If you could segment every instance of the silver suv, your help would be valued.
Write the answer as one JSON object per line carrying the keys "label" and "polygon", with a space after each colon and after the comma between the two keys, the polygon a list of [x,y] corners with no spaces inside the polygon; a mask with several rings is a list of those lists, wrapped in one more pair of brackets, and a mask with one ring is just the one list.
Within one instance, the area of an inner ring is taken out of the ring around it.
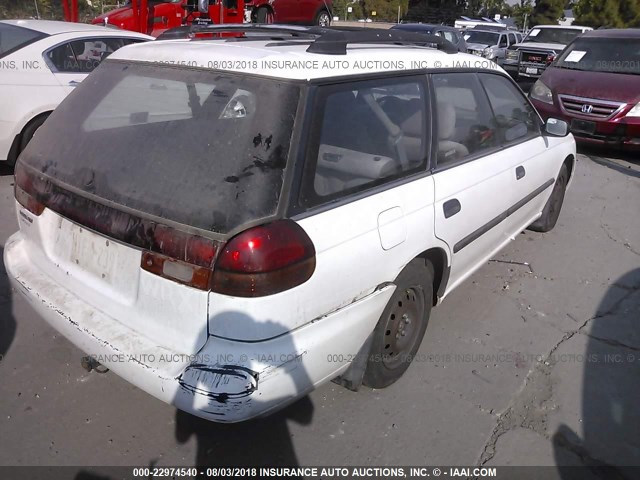
{"label": "silver suv", "polygon": [[501,66],[514,78],[525,77],[534,79],[540,77],[546,68],[564,49],[574,38],[593,28],[581,26],[567,26],[541,25],[532,28],[522,42],[509,46],[505,59]]}
{"label": "silver suv", "polygon": [[522,40],[522,35],[518,32],[504,30],[500,31],[486,29],[473,29],[466,32],[464,36],[467,46],[468,53],[474,54],[492,60],[501,65],[505,58],[508,47],[514,45]]}

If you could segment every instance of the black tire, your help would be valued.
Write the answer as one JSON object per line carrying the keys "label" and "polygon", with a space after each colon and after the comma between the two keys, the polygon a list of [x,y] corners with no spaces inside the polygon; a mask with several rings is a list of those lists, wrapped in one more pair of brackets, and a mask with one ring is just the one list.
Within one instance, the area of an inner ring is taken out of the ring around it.
{"label": "black tire", "polygon": [[383,388],[389,386],[401,377],[407,369],[420,346],[426,330],[433,301],[433,268],[431,264],[422,259],[414,259],[403,270],[394,282],[397,286],[396,290],[387,305],[374,331],[369,357],[363,379],[363,383],[372,388]]}
{"label": "black tire", "polygon": [[314,25],[325,27],[326,27],[330,26],[331,22],[331,17],[328,12],[327,10],[322,10],[317,13],[315,18],[314,21]]}
{"label": "black tire", "polygon": [[257,9],[255,16],[257,24],[268,24],[273,23],[273,15],[267,7],[261,7]]}
{"label": "black tire", "polygon": [[48,113],[40,116],[31,121],[25,128],[22,133],[19,147],[18,154],[22,152],[26,147],[30,140],[31,140],[35,133],[46,120],[50,114]]}
{"label": "black tire", "polygon": [[569,176],[566,164],[563,164],[557,178],[551,195],[547,202],[539,219],[528,227],[531,230],[542,233],[551,231],[555,226],[557,222],[562,206]]}

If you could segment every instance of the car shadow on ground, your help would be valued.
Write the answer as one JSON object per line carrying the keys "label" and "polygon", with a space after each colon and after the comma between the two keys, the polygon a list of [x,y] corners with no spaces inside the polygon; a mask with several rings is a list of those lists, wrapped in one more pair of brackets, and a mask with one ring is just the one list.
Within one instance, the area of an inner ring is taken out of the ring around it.
{"label": "car shadow on ground", "polygon": [[0,368],[2,367],[2,363],[14,339],[16,331],[16,323],[12,311],[11,288],[4,266],[3,255],[4,249],[0,245]]}
{"label": "car shadow on ground", "polygon": [[0,162],[0,176],[6,176],[13,175],[15,169],[11,166],[9,166],[3,162]]}
{"label": "car shadow on ground", "polygon": [[[217,354],[217,358],[204,347],[196,356],[190,365],[201,364],[192,382],[185,382],[187,386],[194,382],[196,390],[180,386],[173,402],[195,411],[214,412],[211,417],[224,419],[236,411],[261,404],[260,386],[269,381],[264,378],[278,375],[285,380],[279,385],[294,385],[288,391],[276,392],[276,400],[272,399],[266,403],[271,406],[281,400],[291,405],[266,417],[238,423],[219,423],[204,419],[178,409],[175,415],[175,439],[178,444],[185,444],[195,438],[195,458],[185,466],[197,467],[206,473],[206,467],[299,467],[288,422],[295,422],[302,425],[309,425],[313,419],[314,407],[308,395],[298,399],[308,388],[310,381],[301,358],[307,353],[298,351],[290,335],[280,335],[277,350],[265,351],[265,356],[277,358],[282,354],[287,355],[292,352],[299,352],[300,357],[295,361],[283,363],[268,361],[269,366],[256,375],[255,388],[246,389],[249,395],[240,396],[226,395],[201,395],[196,391],[213,392],[220,384],[225,392],[234,388],[232,379],[218,372],[243,369],[253,365],[244,354],[236,364],[229,354]],[[225,312],[221,317],[231,316],[239,332],[251,332],[259,328],[271,332],[283,330],[276,322],[268,321],[259,323],[241,312]],[[87,470],[80,470],[73,480],[116,480],[108,475]],[[151,458],[147,467],[159,467],[157,458]],[[203,365],[205,356],[210,359]],[[216,372],[207,375],[207,370]],[[223,358],[226,364],[219,363]],[[217,322],[215,316],[211,323]],[[303,478],[292,476],[286,478]]]}
{"label": "car shadow on ground", "polygon": [[578,153],[584,155],[597,164],[601,165],[623,174],[638,178],[640,178],[640,169],[633,166],[640,167],[640,154],[637,152],[627,152],[610,148],[587,146],[579,146]]}
{"label": "car shadow on ground", "polygon": [[[582,399],[581,432],[573,430],[569,425],[561,424],[553,436],[553,445],[556,464],[561,467],[575,463],[576,456],[593,476],[587,478],[605,478],[613,480],[637,478],[637,468],[640,464],[640,443],[637,436],[640,431],[640,411],[637,407],[637,402],[640,397],[640,343],[637,323],[640,318],[640,268],[629,272],[614,282],[605,295],[597,312],[605,305],[614,305],[598,315],[584,331],[588,336],[582,381]],[[588,477],[583,469],[559,468],[562,480],[581,480]],[[620,300],[621,289],[624,293]]]}
{"label": "car shadow on ground", "polygon": [[223,466],[242,466],[246,467],[277,466],[295,467],[299,465],[295,451],[292,437],[287,422],[292,421],[304,425],[310,424],[314,408],[309,396],[306,396],[294,404],[279,412],[263,419],[233,424],[221,424],[202,419],[177,409],[175,435],[178,443],[186,443],[193,435],[198,443],[194,467]]}
{"label": "car shadow on ground", "polygon": [[[299,466],[287,422],[293,421],[303,425],[310,425],[313,415],[313,404],[307,395],[287,408],[267,417],[240,423],[217,423],[177,410],[175,421],[175,439],[180,445],[195,437],[197,444],[195,467],[226,466],[258,467],[263,466]],[[300,352],[291,335],[279,335],[276,340],[278,347],[266,352],[270,342],[261,342],[262,347],[259,351],[274,358],[268,361],[271,365],[260,372],[253,372],[256,379],[255,389],[249,390],[249,395],[242,398],[214,398],[197,393],[188,388],[180,387],[174,402],[176,406],[184,405],[189,409],[211,413],[211,418],[219,418],[223,421],[237,409],[241,411],[252,407],[263,408],[273,405],[273,400],[266,402],[261,399],[261,386],[269,383],[277,375],[282,386],[292,384],[290,391],[275,392],[279,401],[290,403],[306,392],[312,383],[302,362],[305,352]],[[240,312],[223,312],[211,320],[212,325],[228,323],[233,318],[234,331],[241,332],[261,331],[268,335],[283,331],[283,326],[273,321],[257,322],[252,318]],[[210,385],[224,384],[227,375],[206,376],[200,373],[197,377],[197,387],[210,392],[216,389]],[[295,362],[282,362],[282,356],[288,357],[293,351],[300,355]],[[236,365],[221,365],[218,359],[210,360],[219,371]],[[237,363],[241,369],[254,365],[246,360]],[[250,344],[246,344],[250,353]]]}

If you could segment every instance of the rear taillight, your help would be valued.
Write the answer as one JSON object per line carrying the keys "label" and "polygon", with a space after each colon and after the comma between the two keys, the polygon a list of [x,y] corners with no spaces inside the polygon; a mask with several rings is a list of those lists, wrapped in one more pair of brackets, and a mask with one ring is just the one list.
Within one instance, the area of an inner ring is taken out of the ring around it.
{"label": "rear taillight", "polygon": [[230,240],[220,253],[216,262],[211,287],[214,292],[239,297],[256,297],[274,294],[294,287],[303,283],[310,278],[315,269],[315,248],[305,231],[296,223],[290,220],[280,220],[272,223],[252,228],[241,233]]}
{"label": "rear taillight", "polygon": [[555,54],[548,54],[546,59],[546,63],[547,67],[549,65],[555,60],[556,56]]}
{"label": "rear taillight", "polygon": [[14,194],[17,201],[25,208],[33,214],[37,216],[41,215],[46,206],[37,199],[37,192],[42,190],[42,188],[37,188],[42,181],[37,175],[27,170],[21,162],[17,162],[15,169],[15,181]]}

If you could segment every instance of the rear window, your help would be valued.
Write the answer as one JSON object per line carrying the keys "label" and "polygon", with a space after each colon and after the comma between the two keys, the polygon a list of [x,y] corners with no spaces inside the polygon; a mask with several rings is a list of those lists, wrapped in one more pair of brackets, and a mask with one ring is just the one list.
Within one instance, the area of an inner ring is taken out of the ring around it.
{"label": "rear window", "polygon": [[46,34],[22,27],[15,26],[0,22],[0,58],[2,58],[13,52],[18,50],[23,47],[38,40],[47,36]]}
{"label": "rear window", "polygon": [[167,66],[107,61],[78,87],[54,112],[20,157],[21,161],[43,173],[56,183],[99,201],[209,231],[227,233],[242,224],[275,215],[279,200],[299,96],[299,86],[274,80]]}

